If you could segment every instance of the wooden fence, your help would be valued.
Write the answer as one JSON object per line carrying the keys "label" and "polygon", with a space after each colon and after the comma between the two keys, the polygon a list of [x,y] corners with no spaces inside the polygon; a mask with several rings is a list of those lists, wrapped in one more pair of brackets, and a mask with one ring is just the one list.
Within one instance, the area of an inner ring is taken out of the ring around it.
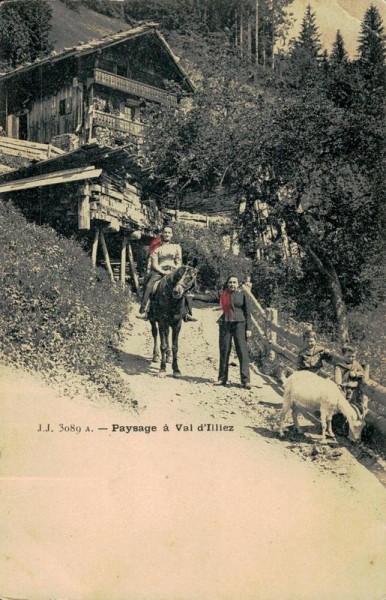
{"label": "wooden fence", "polygon": [[63,154],[64,151],[49,144],[43,144],[25,140],[21,140],[9,137],[0,136],[0,153],[25,158],[32,160],[42,160],[59,155]]}
{"label": "wooden fence", "polygon": [[[244,291],[248,294],[251,302],[252,316],[252,323],[255,330],[264,343],[269,348],[270,358],[274,359],[276,354],[289,365],[289,370],[294,370],[296,367],[298,350],[303,346],[303,340],[302,336],[280,325],[278,311],[273,308],[264,309],[255,297],[248,289],[244,287]],[[367,421],[374,426],[384,435],[386,435],[386,388],[367,376],[363,385],[363,390],[369,398],[369,412],[367,416]],[[323,370],[322,375],[326,377],[331,377],[331,372]],[[338,352],[333,352],[338,358],[339,356]]]}

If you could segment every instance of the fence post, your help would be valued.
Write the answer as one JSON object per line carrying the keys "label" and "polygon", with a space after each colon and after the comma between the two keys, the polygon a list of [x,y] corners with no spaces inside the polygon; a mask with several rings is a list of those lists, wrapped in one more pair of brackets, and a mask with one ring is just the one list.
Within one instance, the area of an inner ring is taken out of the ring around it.
{"label": "fence post", "polygon": [[[267,336],[269,341],[277,345],[277,332],[271,328],[270,324],[278,325],[278,310],[274,308],[267,308],[266,312],[267,314]],[[273,350],[269,350],[269,360],[274,361],[276,357],[276,352]]]}
{"label": "fence post", "polygon": [[[370,366],[368,363],[364,365],[364,368],[365,382],[369,381],[370,375]],[[367,395],[362,392],[362,400],[363,408],[367,410],[368,406],[369,399]],[[360,386],[362,387],[362,385],[360,382]]]}

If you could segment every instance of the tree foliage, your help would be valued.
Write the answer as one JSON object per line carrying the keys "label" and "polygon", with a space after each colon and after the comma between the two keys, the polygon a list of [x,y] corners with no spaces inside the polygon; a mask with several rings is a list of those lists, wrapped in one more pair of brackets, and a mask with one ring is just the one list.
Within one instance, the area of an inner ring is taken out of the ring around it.
{"label": "tree foliage", "polygon": [[[380,289],[376,294],[370,280],[378,275],[374,266],[382,245],[382,169],[381,165],[383,124],[379,109],[380,95],[367,93],[375,86],[380,70],[374,68],[372,77],[362,69],[363,58],[353,62],[348,61],[342,36],[338,32],[331,56],[322,55],[315,15],[308,6],[299,36],[272,76],[258,84],[248,64],[228,45],[221,44],[206,53],[208,59],[198,83],[198,90],[191,107],[173,114],[170,108],[155,115],[149,130],[147,158],[153,177],[165,194],[183,198],[186,191],[215,191],[218,186],[225,187],[237,200],[245,203],[246,209],[239,221],[241,239],[254,247],[252,254],[256,255],[257,230],[259,226],[256,210],[256,199],[268,205],[268,221],[273,237],[279,238],[284,226],[287,234],[300,250],[299,258],[307,270],[312,268],[318,277],[315,287],[315,303],[321,311],[325,301],[322,296],[327,288],[342,340],[348,336],[346,306],[352,307],[381,299]],[[379,50],[370,55],[378,60],[381,55]]]}
{"label": "tree foliage", "polygon": [[49,41],[49,34],[51,29],[52,15],[52,8],[48,0],[18,0],[18,2],[7,2],[0,6],[0,60],[6,65],[14,67],[23,62],[32,61],[47,54],[52,50],[52,46]]}

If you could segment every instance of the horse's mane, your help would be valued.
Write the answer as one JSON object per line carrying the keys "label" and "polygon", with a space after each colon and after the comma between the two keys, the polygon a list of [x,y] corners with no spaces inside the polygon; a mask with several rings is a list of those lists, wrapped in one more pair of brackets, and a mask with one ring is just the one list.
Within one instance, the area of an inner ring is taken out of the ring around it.
{"label": "horse's mane", "polygon": [[181,277],[183,272],[190,268],[189,266],[184,265],[175,270],[168,274],[163,277],[160,282],[158,288],[160,292],[164,293],[166,288],[169,283],[173,284]]}

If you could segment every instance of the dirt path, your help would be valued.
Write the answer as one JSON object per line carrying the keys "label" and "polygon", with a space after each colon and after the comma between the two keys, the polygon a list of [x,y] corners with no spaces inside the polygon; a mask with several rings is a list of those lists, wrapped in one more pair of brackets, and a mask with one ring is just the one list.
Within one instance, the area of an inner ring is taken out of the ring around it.
{"label": "dirt path", "polygon": [[[137,417],[121,407],[55,397],[51,390],[29,377],[17,383],[7,371],[2,372],[2,467],[0,545],[0,596],[31,599],[108,600],[380,600],[386,596],[386,489],[344,446],[319,449],[309,422],[310,440],[278,440],[274,430],[281,398],[262,377],[253,374],[251,393],[238,387],[238,367],[232,367],[232,387],[215,389],[211,383],[217,372],[217,313],[211,308],[196,310],[200,322],[183,326],[180,342],[182,379],[161,378],[149,361],[151,346],[148,324],[137,320],[121,352],[122,373],[129,381],[139,407]],[[60,423],[82,427],[81,433],[58,431]],[[38,424],[51,423],[53,431],[37,433]],[[157,431],[123,431],[129,427],[156,427]],[[113,424],[125,429],[113,432]]]}

